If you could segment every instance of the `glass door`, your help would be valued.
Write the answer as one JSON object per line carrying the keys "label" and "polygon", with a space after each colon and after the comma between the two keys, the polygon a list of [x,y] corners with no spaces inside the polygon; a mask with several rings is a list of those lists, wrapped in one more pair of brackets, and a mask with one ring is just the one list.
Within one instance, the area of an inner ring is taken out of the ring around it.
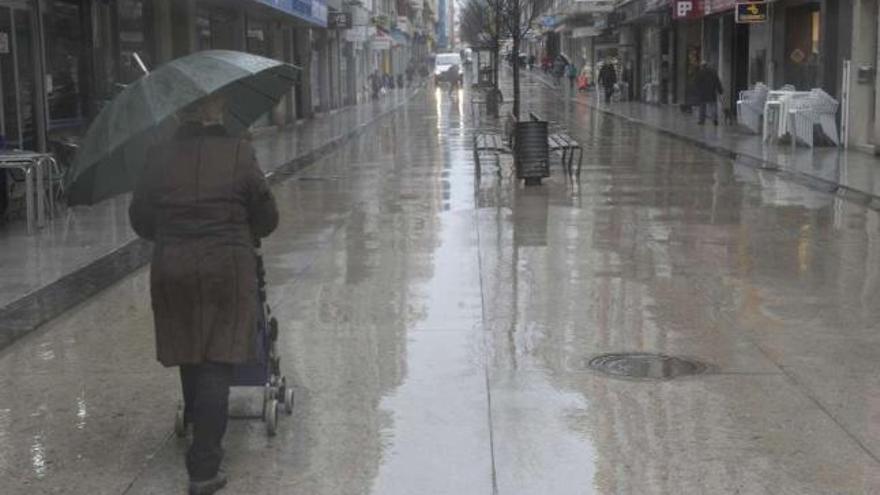
{"label": "glass door", "polygon": [[35,82],[33,13],[26,2],[0,2],[0,137],[0,144],[4,148],[36,150],[37,146],[36,99]]}

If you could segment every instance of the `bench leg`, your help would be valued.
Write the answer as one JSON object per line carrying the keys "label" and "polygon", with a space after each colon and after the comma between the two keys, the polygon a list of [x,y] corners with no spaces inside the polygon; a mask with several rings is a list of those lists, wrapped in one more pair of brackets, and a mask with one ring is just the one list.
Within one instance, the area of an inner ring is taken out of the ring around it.
{"label": "bench leg", "polygon": [[569,179],[573,179],[573,160],[575,153],[575,148],[569,149],[567,168],[568,177]]}
{"label": "bench leg", "polygon": [[563,173],[567,175],[568,174],[567,163],[567,155],[568,151],[566,148],[562,148],[561,151],[561,160],[560,162]]}
{"label": "bench leg", "polygon": [[583,155],[583,149],[579,147],[578,150],[578,155],[579,155],[577,167],[576,175],[579,181],[579,179],[581,174],[581,170]]}

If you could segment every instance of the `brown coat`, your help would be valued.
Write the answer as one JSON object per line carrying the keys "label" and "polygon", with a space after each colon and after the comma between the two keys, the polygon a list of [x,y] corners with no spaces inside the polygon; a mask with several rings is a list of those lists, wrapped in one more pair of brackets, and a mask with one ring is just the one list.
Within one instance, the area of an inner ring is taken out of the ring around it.
{"label": "brown coat", "polygon": [[220,126],[204,127],[198,124],[186,124],[170,144],[151,150],[129,211],[132,227],[139,236],[155,241],[151,272],[151,295],[154,314],[158,361],[167,366],[207,362],[244,363],[256,357],[255,334],[259,308],[253,240],[270,234],[278,224],[277,207],[264,176],[257,164],[253,148],[246,140],[230,137]]}

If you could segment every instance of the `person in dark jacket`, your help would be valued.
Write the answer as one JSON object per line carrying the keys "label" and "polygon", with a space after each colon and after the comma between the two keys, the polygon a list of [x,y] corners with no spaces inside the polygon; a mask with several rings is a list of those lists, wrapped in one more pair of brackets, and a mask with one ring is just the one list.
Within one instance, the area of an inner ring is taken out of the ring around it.
{"label": "person in dark jacket", "polygon": [[717,103],[718,99],[723,93],[723,87],[717,72],[705,62],[702,62],[695,76],[693,87],[695,99],[699,112],[699,124],[704,125],[708,114],[712,118],[714,125],[718,126]]}
{"label": "person in dark jacket", "polygon": [[605,103],[610,103],[612,98],[617,80],[617,76],[616,71],[613,65],[610,61],[606,61],[602,66],[599,73],[598,80],[604,91],[605,99]]}
{"label": "person in dark jacket", "polygon": [[147,164],[138,182],[129,212],[131,225],[139,236],[154,242],[150,279],[158,361],[166,367],[179,366],[185,407],[184,421],[193,425],[193,441],[186,456],[186,465],[190,480],[189,494],[212,494],[226,485],[226,477],[219,468],[223,456],[222,441],[227,425],[228,398],[235,365],[254,361],[258,356],[256,336],[259,307],[254,240],[270,235],[277,226],[279,217],[275,201],[248,140],[230,135],[222,125],[225,103],[221,97],[210,97],[182,116],[184,121],[172,141],[153,148],[147,153]]}

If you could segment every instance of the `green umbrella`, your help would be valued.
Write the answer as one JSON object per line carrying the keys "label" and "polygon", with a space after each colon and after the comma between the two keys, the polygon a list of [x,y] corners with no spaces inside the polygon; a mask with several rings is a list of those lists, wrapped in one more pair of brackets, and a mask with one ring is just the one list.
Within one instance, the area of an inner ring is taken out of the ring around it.
{"label": "green umbrella", "polygon": [[147,150],[167,139],[177,123],[176,114],[186,107],[210,95],[219,94],[226,96],[227,106],[226,126],[233,134],[244,131],[261,116],[272,110],[296,82],[299,71],[298,67],[275,60],[236,51],[213,50],[200,52],[171,61],[130,85],[102,110],[90,127],[82,142],[66,177],[69,205],[94,204],[104,199],[132,190],[145,164]]}

